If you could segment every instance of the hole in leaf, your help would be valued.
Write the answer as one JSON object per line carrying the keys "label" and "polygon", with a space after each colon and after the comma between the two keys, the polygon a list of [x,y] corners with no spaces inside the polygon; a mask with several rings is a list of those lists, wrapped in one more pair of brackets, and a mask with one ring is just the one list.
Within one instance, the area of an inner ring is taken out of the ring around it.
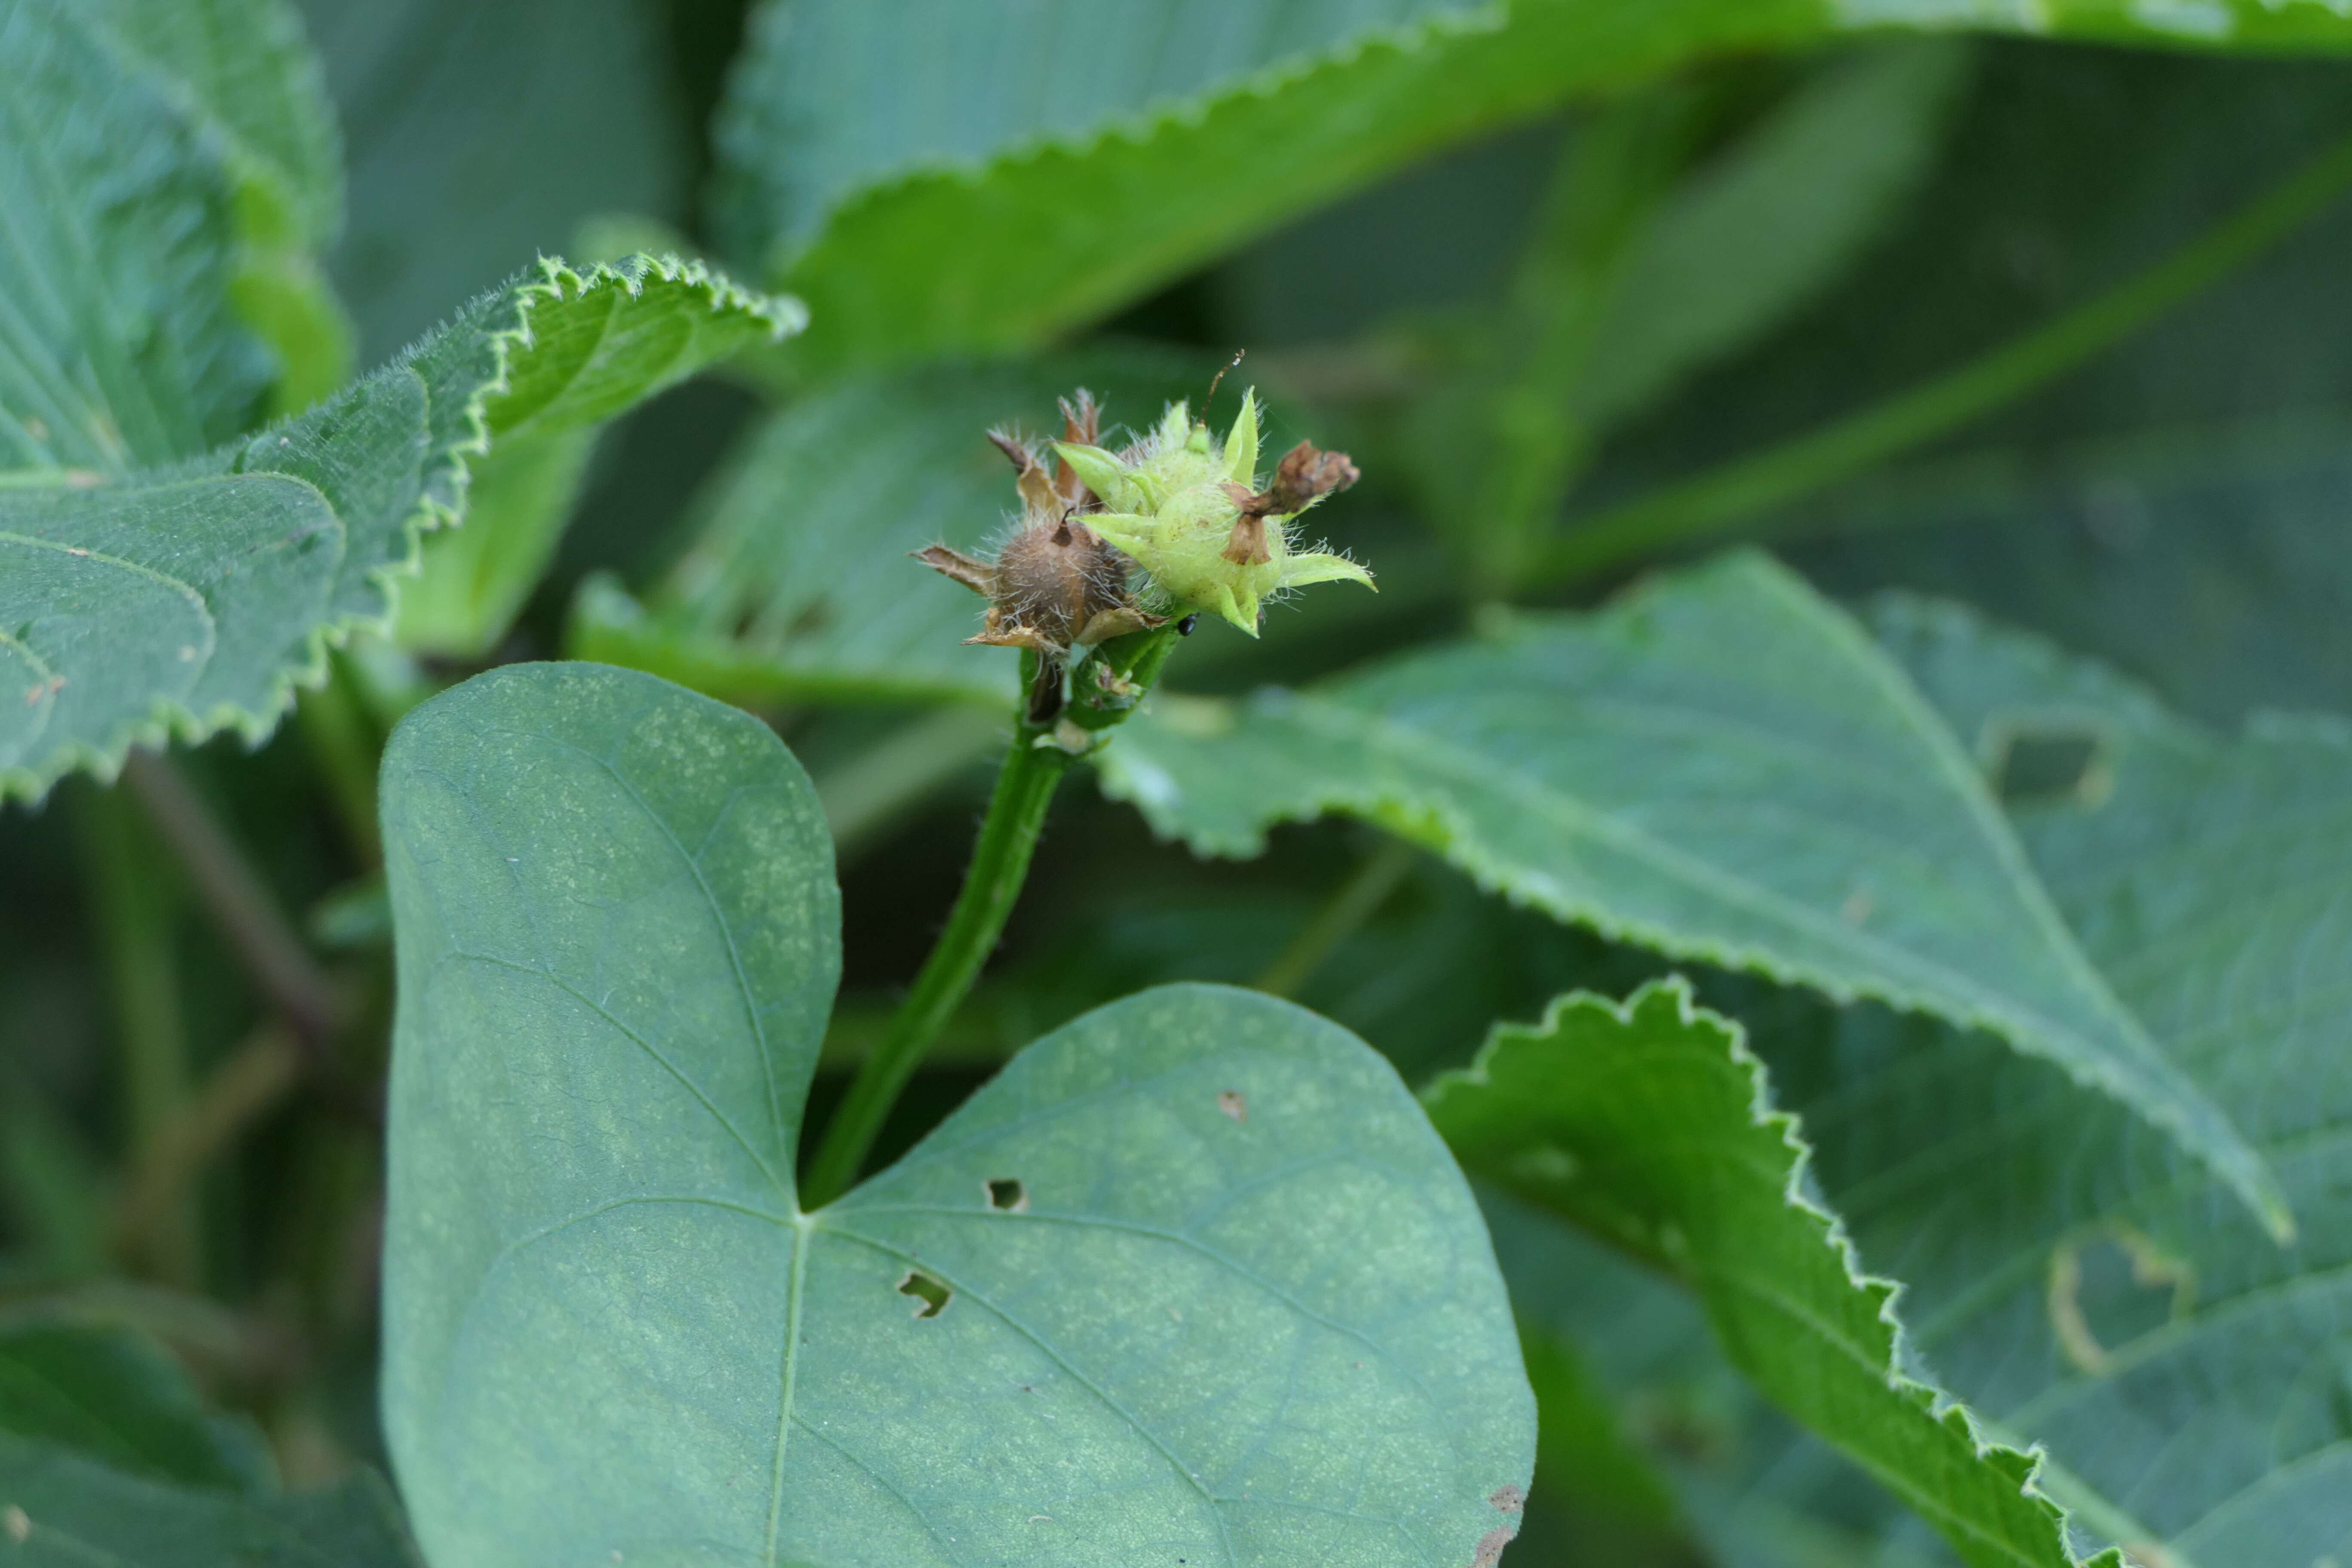
{"label": "hole in leaf", "polygon": [[2085,728],[2054,728],[2014,730],[2002,738],[1991,773],[1995,792],[2005,804],[2071,803],[2094,807],[2103,803],[2113,786],[2105,737]]}
{"label": "hole in leaf", "polygon": [[1024,1184],[1017,1179],[1002,1178],[990,1180],[985,1184],[991,1207],[1002,1211],[1016,1213],[1026,1212],[1028,1201]]}
{"label": "hole in leaf", "polygon": [[2133,1227],[2116,1223],[2096,1234],[2067,1239],[2053,1250],[2048,1282],[2048,1310],[2060,1349],[2077,1368],[2096,1377],[2113,1372],[2116,1351],[2185,1319],[2196,1301],[2194,1268]]}
{"label": "hole in leaf", "polygon": [[938,1318],[952,1296],[951,1289],[937,1279],[919,1269],[911,1269],[897,1287],[898,1293],[916,1299],[921,1303],[913,1314],[919,1319]]}

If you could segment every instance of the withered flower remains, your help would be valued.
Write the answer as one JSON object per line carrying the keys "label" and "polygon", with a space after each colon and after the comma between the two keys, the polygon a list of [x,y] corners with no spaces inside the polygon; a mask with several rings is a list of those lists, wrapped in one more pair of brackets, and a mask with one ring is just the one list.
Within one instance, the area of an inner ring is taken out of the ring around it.
{"label": "withered flower remains", "polygon": [[[1021,526],[990,562],[938,544],[917,552],[915,557],[979,593],[990,601],[982,632],[967,643],[1022,647],[1040,656],[1030,707],[1031,722],[1048,723],[1059,707],[1060,682],[1073,649],[1163,625],[1166,618],[1145,611],[1129,589],[1131,562],[1080,520],[1101,506],[1068,463],[1056,458],[1050,475],[1038,449],[1002,430],[988,436],[1013,464],[1024,512]],[[1091,444],[1098,431],[1099,409],[1084,390],[1061,403],[1066,439]]]}

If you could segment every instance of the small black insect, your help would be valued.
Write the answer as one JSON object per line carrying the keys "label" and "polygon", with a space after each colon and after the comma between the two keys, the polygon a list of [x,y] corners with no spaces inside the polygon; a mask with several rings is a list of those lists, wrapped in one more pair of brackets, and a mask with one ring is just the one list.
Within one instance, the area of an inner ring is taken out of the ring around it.
{"label": "small black insect", "polygon": [[1200,618],[1200,615],[1196,612],[1186,616],[1178,623],[1177,631],[1181,637],[1189,637],[1194,632]]}

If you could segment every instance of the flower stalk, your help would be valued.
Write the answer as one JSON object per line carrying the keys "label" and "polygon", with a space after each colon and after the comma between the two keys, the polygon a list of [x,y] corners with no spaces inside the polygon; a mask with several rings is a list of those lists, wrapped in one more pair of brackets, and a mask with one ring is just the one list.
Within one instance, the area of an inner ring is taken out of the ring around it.
{"label": "flower stalk", "polygon": [[1021,522],[991,560],[935,544],[915,557],[987,599],[982,631],[968,642],[1022,649],[1024,696],[968,871],[945,928],[881,1039],[864,1060],[805,1172],[803,1207],[823,1207],[852,1187],[898,1098],[977,979],[1018,899],[1055,788],[1074,761],[1101,744],[1149,696],[1176,644],[1210,611],[1255,637],[1263,602],[1303,583],[1371,579],[1368,570],[1339,554],[1294,550],[1290,525],[1301,512],[1358,478],[1348,457],[1299,444],[1261,489],[1255,470],[1260,425],[1253,394],[1222,443],[1176,403],[1150,434],[1115,454],[1098,445],[1099,408],[1084,391],[1061,404],[1065,435],[1048,448],[995,430],[989,437],[1013,466]]}

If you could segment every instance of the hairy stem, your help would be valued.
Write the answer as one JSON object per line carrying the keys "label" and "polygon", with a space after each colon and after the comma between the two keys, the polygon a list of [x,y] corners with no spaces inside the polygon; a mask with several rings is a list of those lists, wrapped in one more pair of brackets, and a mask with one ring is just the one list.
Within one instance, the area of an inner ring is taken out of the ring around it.
{"label": "hairy stem", "polygon": [[2337,144],[2252,203],[2163,259],[2085,304],[1922,385],[1766,451],[1640,498],[1576,524],[1545,553],[1530,583],[1572,579],[1652,552],[1723,533],[1761,512],[1852,475],[1993,410],[2084,362],[2231,274],[2331,205],[2352,182],[2352,141]]}
{"label": "hairy stem", "polygon": [[945,928],[880,1042],[865,1059],[825,1132],[803,1183],[803,1207],[812,1210],[834,1200],[852,1186],[887,1114],[929,1048],[967,994],[995,945],[1024,883],[1054,790],[1075,758],[1025,727],[1018,730],[1002,767],[963,885]]}

